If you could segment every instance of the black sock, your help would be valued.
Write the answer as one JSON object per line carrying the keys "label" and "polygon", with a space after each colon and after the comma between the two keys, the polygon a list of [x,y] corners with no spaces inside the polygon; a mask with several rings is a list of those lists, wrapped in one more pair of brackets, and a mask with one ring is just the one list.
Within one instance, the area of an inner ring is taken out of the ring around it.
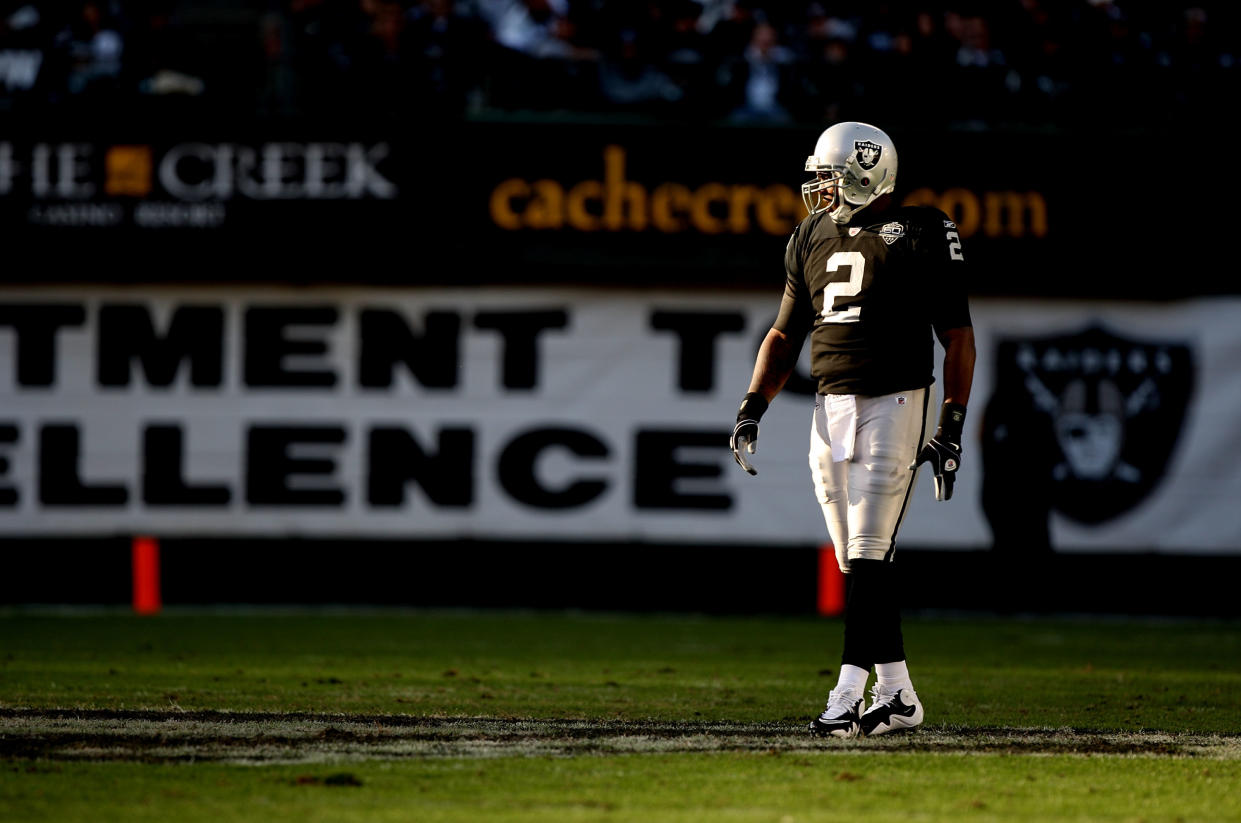
{"label": "black sock", "polygon": [[899,607],[894,576],[890,563],[879,560],[850,560],[850,572],[846,578],[846,598],[844,650],[842,654],[842,664],[854,665],[868,670],[876,663],[894,662],[905,659]]}

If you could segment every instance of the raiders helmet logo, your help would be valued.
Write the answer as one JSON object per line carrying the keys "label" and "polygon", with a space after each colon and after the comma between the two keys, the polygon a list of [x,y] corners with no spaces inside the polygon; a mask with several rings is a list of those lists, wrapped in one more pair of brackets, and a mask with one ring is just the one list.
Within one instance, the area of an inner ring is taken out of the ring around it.
{"label": "raiders helmet logo", "polygon": [[879,161],[882,153],[882,146],[872,141],[863,140],[854,142],[855,154],[856,163],[864,170],[870,170],[874,168]]}
{"label": "raiders helmet logo", "polygon": [[[1021,496],[1017,489],[1030,489],[1025,501],[1040,500],[1048,515],[1052,509],[1076,522],[1089,525],[1104,523],[1134,508],[1156,488],[1165,473],[1181,429],[1194,380],[1193,353],[1186,343],[1127,339],[1095,326],[1073,335],[1001,341],[997,348],[995,393],[989,401],[983,435],[984,487],[995,482],[994,493]],[[1030,512],[1009,512],[1007,516],[1027,516]],[[1021,477],[1005,477],[1012,471],[1021,471]]]}

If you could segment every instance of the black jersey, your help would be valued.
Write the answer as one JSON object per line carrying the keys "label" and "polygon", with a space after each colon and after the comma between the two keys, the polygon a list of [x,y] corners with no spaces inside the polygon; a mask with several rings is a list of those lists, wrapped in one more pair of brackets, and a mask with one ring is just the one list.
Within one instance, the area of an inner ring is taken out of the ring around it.
{"label": "black jersey", "polygon": [[820,394],[853,394],[872,396],[925,387],[934,381],[934,332],[972,325],[965,288],[964,257],[956,225],[939,209],[918,206],[893,208],[881,213],[860,212],[849,225],[837,225],[825,211],[809,216],[796,228],[786,248],[786,290],[775,327],[799,341],[810,332],[812,369]]}

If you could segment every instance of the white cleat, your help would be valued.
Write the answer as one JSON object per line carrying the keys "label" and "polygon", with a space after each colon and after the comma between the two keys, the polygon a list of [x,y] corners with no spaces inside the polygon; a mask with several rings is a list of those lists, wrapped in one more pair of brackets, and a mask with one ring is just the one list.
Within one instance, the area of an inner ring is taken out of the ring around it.
{"label": "white cleat", "polygon": [[872,688],[873,701],[871,707],[862,714],[859,721],[859,734],[867,736],[873,736],[914,729],[922,724],[924,717],[924,709],[912,686],[881,688],[877,682]]}
{"label": "white cleat", "polygon": [[852,738],[858,735],[860,715],[866,706],[861,691],[831,690],[825,710],[816,718],[810,722],[809,730],[812,735],[828,735],[844,738]]}

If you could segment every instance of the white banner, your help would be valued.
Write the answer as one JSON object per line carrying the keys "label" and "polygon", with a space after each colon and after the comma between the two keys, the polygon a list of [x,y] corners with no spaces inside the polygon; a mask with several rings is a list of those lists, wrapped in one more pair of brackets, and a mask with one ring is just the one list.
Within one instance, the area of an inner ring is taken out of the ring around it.
{"label": "white banner", "polygon": [[[764,418],[754,478],[736,468],[725,444],[760,341],[776,313],[780,288],[769,294],[540,289],[447,290],[281,289],[11,289],[0,292],[0,533],[12,535],[84,534],[372,536],[632,540],[807,545],[827,540],[805,462],[813,397],[790,386]],[[934,503],[929,476],[921,475],[900,536],[902,546],[971,549],[992,545],[992,525],[1027,535],[1041,522],[1056,550],[1241,553],[1241,519],[1232,507],[1241,496],[1241,369],[1241,300],[1207,299],[1176,304],[974,301],[979,357],[957,493],[949,503]]]}

